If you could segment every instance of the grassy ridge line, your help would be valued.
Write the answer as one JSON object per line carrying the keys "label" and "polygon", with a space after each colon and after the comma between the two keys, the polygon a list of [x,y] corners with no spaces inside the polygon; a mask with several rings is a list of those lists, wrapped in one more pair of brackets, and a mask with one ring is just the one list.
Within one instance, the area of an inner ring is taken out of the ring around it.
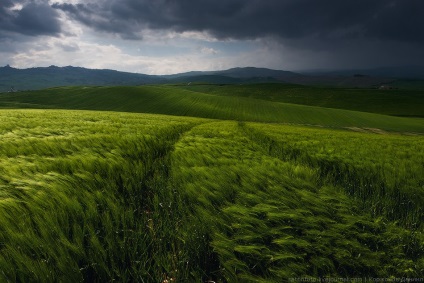
{"label": "grassy ridge line", "polygon": [[[179,265],[179,260],[185,253],[176,244],[178,240],[173,237],[179,215],[169,208],[164,209],[163,204],[173,204],[172,192],[167,182],[166,172],[168,168],[167,155],[182,133],[203,120],[194,119],[135,114],[63,111],[4,111],[0,112],[0,154],[1,158],[0,203],[0,281],[46,281],[50,282],[65,281],[108,281],[113,279],[123,281],[147,281],[162,282],[167,273],[184,272],[184,266]],[[161,239],[166,239],[170,246],[164,244]]]}
{"label": "grassy ridge line", "polygon": [[337,188],[329,184],[322,186],[318,169],[304,164],[297,164],[269,156],[263,149],[264,145],[253,143],[235,122],[217,122],[196,126],[181,138],[172,154],[172,173],[174,181],[186,199],[188,210],[185,222],[178,232],[188,245],[198,247],[190,257],[190,265],[209,261],[214,269],[207,271],[203,281],[212,280],[216,282],[281,282],[290,278],[304,276],[323,277],[327,276],[354,277],[365,277],[414,276],[424,272],[422,235],[398,226],[394,223],[381,218],[373,218],[359,207],[357,202],[348,197]]}
{"label": "grassy ridge line", "polygon": [[229,120],[305,124],[319,125],[333,127],[362,127],[379,128],[391,131],[424,133],[424,122],[420,119],[409,119],[361,112],[273,102],[250,98],[230,96],[219,96],[185,90],[169,86],[144,86],[142,87],[80,87],[58,88],[41,91],[1,95],[0,100],[0,105],[12,106],[28,108],[51,108],[116,111],[153,113]]}
{"label": "grassy ridge line", "polygon": [[322,182],[328,182],[342,187],[348,194],[357,198],[362,202],[364,209],[370,211],[375,217],[383,215],[393,220],[398,220],[407,227],[414,228],[421,226],[424,219],[423,207],[424,203],[423,191],[424,187],[424,143],[421,137],[395,135],[383,135],[356,133],[324,129],[298,128],[281,125],[268,125],[247,123],[242,127],[247,135],[267,149],[269,154],[287,161],[299,162],[315,168],[319,171]]}
{"label": "grassy ridge line", "polygon": [[424,117],[424,92],[421,90],[399,90],[395,89],[382,91],[377,89],[362,89],[322,87],[317,87],[287,84],[274,84],[223,85],[201,85],[179,86],[180,88],[198,92],[224,96],[233,96],[246,97],[271,101],[323,107],[367,112],[397,116],[407,116]]}

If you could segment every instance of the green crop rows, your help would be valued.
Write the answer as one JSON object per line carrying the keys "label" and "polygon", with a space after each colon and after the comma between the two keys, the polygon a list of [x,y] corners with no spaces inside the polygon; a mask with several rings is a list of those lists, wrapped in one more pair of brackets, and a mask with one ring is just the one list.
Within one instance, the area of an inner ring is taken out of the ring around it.
{"label": "green crop rows", "polygon": [[282,103],[239,94],[246,88],[242,86],[234,96],[218,95],[200,91],[204,86],[185,87],[177,86],[146,86],[142,87],[121,87],[59,88],[42,91],[5,94],[0,97],[2,108],[38,108],[42,109],[2,109],[0,115],[0,282],[281,282],[300,277],[335,277],[416,278],[424,275],[424,157],[423,120],[419,118],[403,118],[377,114]]}

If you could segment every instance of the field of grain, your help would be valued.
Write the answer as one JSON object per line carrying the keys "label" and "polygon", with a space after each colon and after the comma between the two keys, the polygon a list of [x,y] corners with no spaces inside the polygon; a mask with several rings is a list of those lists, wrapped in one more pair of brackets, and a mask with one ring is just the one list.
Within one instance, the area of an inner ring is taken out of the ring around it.
{"label": "field of grain", "polygon": [[191,282],[212,280],[216,282],[275,282],[301,276],[369,276],[388,277],[417,276],[424,273],[424,243],[422,222],[424,145],[422,137],[388,133],[384,135],[313,127],[230,121],[146,114],[65,110],[0,110],[0,171],[0,281],[88,281]]}
{"label": "field of grain", "polygon": [[[424,123],[419,114],[421,97],[406,106],[402,104],[393,113],[394,93],[388,95],[378,108],[369,106],[369,102],[381,94],[367,90],[345,101],[336,95],[329,100],[330,89],[308,94],[306,88],[297,92],[311,103],[296,100],[286,101],[294,86],[266,84],[245,86],[217,86],[63,87],[39,91],[4,94],[0,96],[0,214],[0,281],[5,282],[109,282],[279,282],[301,277],[337,277],[414,278],[424,274],[424,136]],[[413,118],[389,116],[385,114],[405,116],[412,109]],[[319,107],[318,101],[331,104],[331,108]],[[410,100],[419,93],[406,93]],[[361,107],[370,113],[354,111]]]}

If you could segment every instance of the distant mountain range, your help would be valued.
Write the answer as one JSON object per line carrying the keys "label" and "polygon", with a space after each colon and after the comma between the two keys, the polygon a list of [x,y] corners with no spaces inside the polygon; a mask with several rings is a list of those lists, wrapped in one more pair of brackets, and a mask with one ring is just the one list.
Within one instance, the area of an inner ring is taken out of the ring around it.
{"label": "distant mountain range", "polygon": [[310,75],[341,76],[358,76],[363,75],[377,77],[382,77],[402,79],[424,79],[424,66],[400,66],[398,67],[383,67],[368,69],[358,69],[344,70],[340,70],[326,71],[328,70],[320,71],[314,71],[304,72],[302,73]]}
{"label": "distant mountain range", "polygon": [[88,85],[127,85],[150,84],[163,82],[160,77],[141,74],[122,72],[111,70],[99,70],[68,66],[66,67],[59,67],[55,66],[24,69],[17,69],[9,66],[0,68],[0,91],[8,91],[12,88],[16,90],[30,90],[61,86]]}
{"label": "distant mountain range", "polygon": [[300,73],[262,68],[249,67],[241,68],[235,68],[219,71],[195,71],[170,75],[157,76],[102,69],[90,69],[70,66],[64,67],[53,66],[24,69],[16,69],[8,65],[0,68],[0,92],[41,89],[50,87],[84,85],[127,85],[193,83],[233,84],[238,83],[273,82],[280,82],[310,85],[325,85],[349,87],[369,87],[392,83],[399,78],[424,79],[424,67],[379,68],[366,70],[330,71],[319,71]]}
{"label": "distant mountain range", "polygon": [[173,79],[178,78],[186,77],[207,76],[221,76],[235,78],[244,79],[249,78],[273,78],[278,79],[278,78],[282,79],[284,78],[300,76],[300,74],[288,71],[274,70],[265,68],[247,67],[242,68],[232,68],[227,70],[215,71],[195,71],[170,75],[166,75],[162,77],[164,77]]}

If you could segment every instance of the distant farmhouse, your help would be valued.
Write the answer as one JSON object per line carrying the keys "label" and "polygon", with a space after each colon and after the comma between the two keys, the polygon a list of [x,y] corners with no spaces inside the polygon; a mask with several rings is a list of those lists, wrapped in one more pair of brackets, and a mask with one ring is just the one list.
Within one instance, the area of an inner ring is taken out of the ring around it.
{"label": "distant farmhouse", "polygon": [[394,88],[391,86],[386,85],[382,85],[377,89],[382,90],[389,90]]}

